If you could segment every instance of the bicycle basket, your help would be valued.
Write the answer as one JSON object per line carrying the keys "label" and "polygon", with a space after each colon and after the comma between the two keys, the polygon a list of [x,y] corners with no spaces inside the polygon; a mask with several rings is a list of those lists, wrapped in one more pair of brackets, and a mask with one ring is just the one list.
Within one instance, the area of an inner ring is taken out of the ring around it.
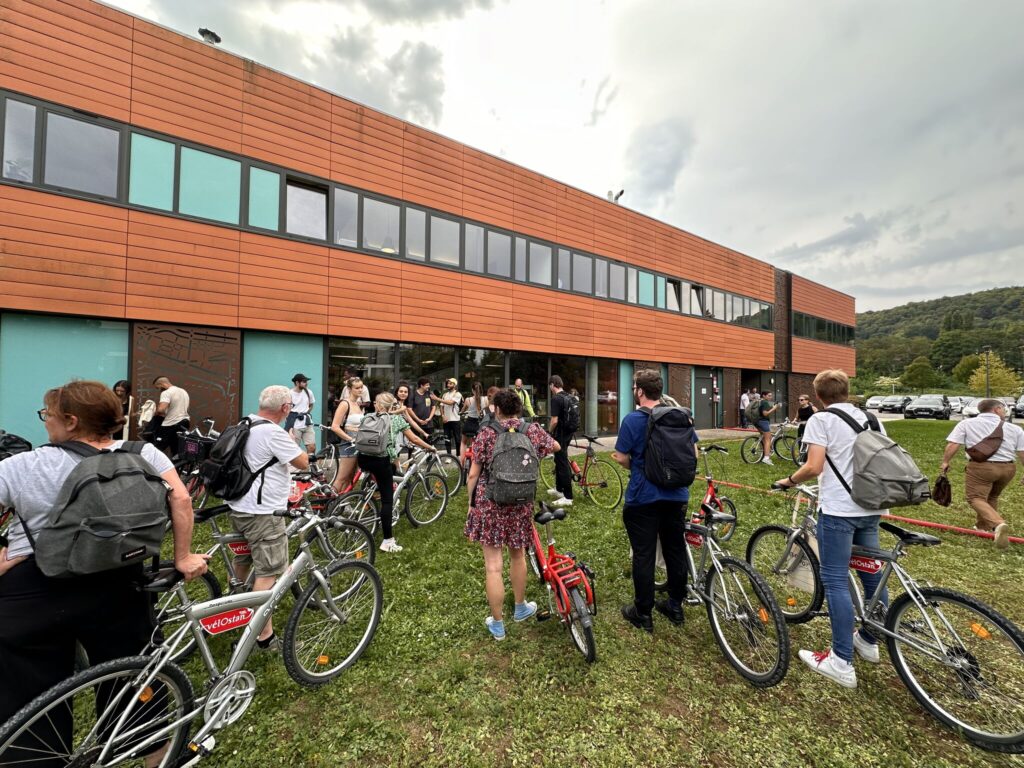
{"label": "bicycle basket", "polygon": [[201,461],[207,459],[213,446],[216,441],[215,439],[186,434],[178,436],[178,455],[184,458],[195,461]]}

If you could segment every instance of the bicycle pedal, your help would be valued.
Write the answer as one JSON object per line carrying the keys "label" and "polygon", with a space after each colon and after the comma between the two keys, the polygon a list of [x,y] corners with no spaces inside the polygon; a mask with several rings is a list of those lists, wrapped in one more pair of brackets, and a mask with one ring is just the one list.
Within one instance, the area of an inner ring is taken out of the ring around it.
{"label": "bicycle pedal", "polygon": [[695,597],[687,597],[685,600],[685,604],[691,606],[696,606],[701,604],[703,602],[699,598]]}
{"label": "bicycle pedal", "polygon": [[211,755],[216,743],[214,735],[209,735],[200,743],[191,742],[186,749],[195,755],[185,763],[180,763],[179,768],[188,768],[195,765],[201,760]]}
{"label": "bicycle pedal", "polygon": [[544,609],[546,610],[538,610],[535,615],[536,621],[540,622],[549,620],[551,617],[551,611]]}

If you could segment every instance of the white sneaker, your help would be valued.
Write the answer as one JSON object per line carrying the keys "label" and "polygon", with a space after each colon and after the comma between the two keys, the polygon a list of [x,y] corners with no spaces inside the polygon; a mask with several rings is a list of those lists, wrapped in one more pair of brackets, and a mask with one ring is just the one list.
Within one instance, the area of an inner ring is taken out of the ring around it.
{"label": "white sneaker", "polygon": [[761,463],[773,466],[773,462],[770,457],[765,457],[759,462]]}
{"label": "white sneaker", "polygon": [[847,688],[857,688],[856,674],[853,665],[835,656],[830,650],[823,652],[815,652],[808,650],[800,650],[798,654],[801,660],[816,672]]}
{"label": "white sneaker", "polygon": [[382,551],[392,553],[396,553],[402,551],[403,547],[398,544],[394,538],[389,538],[383,540],[379,548]]}
{"label": "white sneaker", "polygon": [[552,488],[547,489],[547,494],[556,499],[561,498],[564,496],[559,490]]}
{"label": "white sneaker", "polygon": [[998,525],[993,531],[994,537],[994,546],[998,549],[1004,549],[1008,547],[1009,541],[1009,525],[1005,522]]}
{"label": "white sneaker", "polygon": [[550,503],[550,506],[555,507],[561,508],[568,507],[572,507],[574,500],[564,497],[564,496]]}
{"label": "white sneaker", "polygon": [[863,659],[868,662],[876,664],[880,662],[878,643],[870,643],[862,639],[858,631],[855,631],[853,635],[853,643],[856,653]]}

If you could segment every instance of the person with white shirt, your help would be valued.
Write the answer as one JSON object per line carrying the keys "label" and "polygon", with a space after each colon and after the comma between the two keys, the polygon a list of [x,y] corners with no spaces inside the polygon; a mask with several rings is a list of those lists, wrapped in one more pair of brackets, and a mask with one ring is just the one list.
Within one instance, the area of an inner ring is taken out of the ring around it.
{"label": "person with white shirt", "polygon": [[[849,562],[854,545],[873,548],[879,547],[878,529],[879,517],[887,510],[867,510],[857,505],[836,474],[837,470],[848,484],[852,486],[855,431],[844,419],[827,410],[833,408],[884,434],[884,427],[874,418],[848,403],[849,381],[847,374],[840,370],[824,370],[817,374],[813,383],[816,396],[826,408],[809,417],[803,439],[807,452],[807,462],[775,486],[790,487],[819,476],[819,517],[817,529],[821,577],[827,598],[832,635],[832,648],[822,652],[799,650],[799,656],[811,669],[849,689],[858,686],[853,665],[854,653],[870,663],[879,663],[878,640],[864,629],[854,632],[854,610],[848,584]],[[869,601],[879,586],[881,575],[858,572],[863,584],[865,601]],[[881,595],[882,604],[888,605],[887,591]]]}
{"label": "person with white shirt", "polygon": [[160,392],[159,400],[156,410],[156,415],[162,419],[160,426],[155,429],[153,444],[172,458],[178,450],[177,441],[178,435],[188,431],[190,424],[189,408],[190,400],[188,393],[180,387],[174,386],[166,376],[159,376],[152,382]]}
{"label": "person with white shirt", "polygon": [[[269,590],[287,567],[289,554],[285,519],[272,514],[287,507],[290,485],[289,465],[303,471],[309,468],[308,454],[299,447],[279,423],[287,417],[292,407],[292,392],[283,385],[271,385],[260,392],[258,412],[248,415],[253,424],[244,449],[244,458],[248,466],[258,475],[246,494],[227,503],[231,511],[229,515],[236,531],[242,534],[249,543],[251,555],[235,557],[235,565],[239,576],[244,582],[251,567],[255,572],[253,590]],[[268,622],[258,638],[258,645],[265,650],[276,645],[272,622]]]}
{"label": "person with white shirt", "polygon": [[1009,526],[998,512],[998,498],[1016,475],[1015,461],[1019,459],[1024,465],[1024,429],[1009,422],[1003,423],[1008,405],[992,397],[978,402],[978,417],[959,421],[948,437],[941,467],[942,474],[947,473],[951,461],[962,445],[969,458],[965,474],[965,492],[968,502],[976,514],[976,529],[993,532],[995,548],[1007,548],[1009,541]]}
{"label": "person with white shirt", "polygon": [[308,387],[308,377],[301,373],[296,373],[292,380],[294,386],[291,392],[291,398],[292,408],[287,420],[285,428],[294,439],[305,446],[307,453],[316,453],[315,431],[312,424],[313,407],[316,401],[313,393]]}
{"label": "person with white shirt", "polygon": [[458,380],[450,377],[446,382],[446,390],[441,399],[441,408],[444,432],[446,439],[448,455],[452,454],[453,450],[461,459],[461,415],[463,396],[458,390]]}
{"label": "person with white shirt", "polygon": [[740,397],[740,412],[739,410],[740,426],[745,429],[747,426],[746,410],[750,402],[750,395],[748,391],[744,390]]}

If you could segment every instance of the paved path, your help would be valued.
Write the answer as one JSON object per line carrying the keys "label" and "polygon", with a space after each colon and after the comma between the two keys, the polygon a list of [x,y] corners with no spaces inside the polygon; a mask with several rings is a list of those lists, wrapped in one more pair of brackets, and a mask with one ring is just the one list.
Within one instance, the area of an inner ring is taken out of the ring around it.
{"label": "paved path", "polygon": [[[734,429],[702,429],[696,431],[701,442],[713,442],[717,441],[741,439],[756,433],[753,431]],[[614,450],[615,436],[600,437],[595,448],[600,452],[606,452]],[[580,437],[577,441],[579,447],[570,447],[569,455],[576,455],[585,452],[586,441]]]}

